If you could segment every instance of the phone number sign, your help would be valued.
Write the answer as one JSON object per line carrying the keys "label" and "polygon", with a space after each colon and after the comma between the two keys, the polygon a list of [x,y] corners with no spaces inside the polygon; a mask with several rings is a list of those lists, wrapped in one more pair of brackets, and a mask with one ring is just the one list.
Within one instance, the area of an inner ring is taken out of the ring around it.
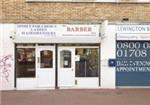
{"label": "phone number sign", "polygon": [[125,41],[121,40],[123,41],[117,41],[116,46],[116,85],[119,86],[150,86],[150,41]]}
{"label": "phone number sign", "polygon": [[117,58],[116,63],[116,68],[117,72],[150,72],[150,41],[117,41],[116,46],[116,60]]}

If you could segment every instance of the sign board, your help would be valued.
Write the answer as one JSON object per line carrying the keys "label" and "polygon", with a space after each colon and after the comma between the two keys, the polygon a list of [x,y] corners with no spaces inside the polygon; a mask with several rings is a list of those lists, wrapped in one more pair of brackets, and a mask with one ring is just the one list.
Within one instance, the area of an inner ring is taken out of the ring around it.
{"label": "sign board", "polygon": [[149,33],[150,35],[150,25],[118,25],[117,28],[117,33],[122,33],[126,34],[124,33],[129,34],[129,33],[136,34],[141,34],[145,33],[143,34]]}
{"label": "sign board", "polygon": [[16,27],[16,35],[20,37],[56,37],[57,27],[56,25],[41,24],[17,24]]}
{"label": "sign board", "polygon": [[117,71],[120,72],[122,71],[127,72],[150,72],[150,42],[148,41],[117,41],[117,47],[116,45],[117,49],[116,53],[117,59]]}
{"label": "sign board", "polygon": [[150,41],[117,41],[116,46],[116,67],[117,85],[120,86],[150,86]]}
{"label": "sign board", "polygon": [[119,86],[150,86],[150,40],[150,25],[120,25],[118,27],[117,25],[117,30],[116,53],[116,85]]}
{"label": "sign board", "polygon": [[64,37],[99,37],[99,25],[77,25],[61,24],[17,24],[16,27],[16,33],[17,37],[38,37],[47,38]]}
{"label": "sign board", "polygon": [[63,24],[65,25],[61,25],[61,30],[60,28],[61,32],[61,36],[62,36],[65,37],[63,36],[70,37],[78,37],[76,36],[81,37],[98,37],[99,35],[99,25],[67,25]]}
{"label": "sign board", "polygon": [[150,40],[150,34],[133,34],[129,33],[131,34],[117,34],[117,40],[139,40],[137,41],[142,40],[140,41],[144,40],[146,40],[144,41]]}

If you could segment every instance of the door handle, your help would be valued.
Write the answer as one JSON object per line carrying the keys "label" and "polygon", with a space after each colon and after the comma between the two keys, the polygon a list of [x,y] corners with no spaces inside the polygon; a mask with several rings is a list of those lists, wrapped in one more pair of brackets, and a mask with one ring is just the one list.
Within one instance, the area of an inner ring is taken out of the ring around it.
{"label": "door handle", "polygon": [[40,68],[40,57],[37,57],[37,67]]}

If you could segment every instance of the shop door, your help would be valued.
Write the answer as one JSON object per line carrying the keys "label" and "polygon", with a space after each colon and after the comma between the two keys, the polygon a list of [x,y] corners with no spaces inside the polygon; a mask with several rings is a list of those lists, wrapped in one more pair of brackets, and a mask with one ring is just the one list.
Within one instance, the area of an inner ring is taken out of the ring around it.
{"label": "shop door", "polygon": [[36,47],[36,70],[37,86],[40,87],[46,88],[49,87],[55,87],[55,47],[53,46],[40,46]]}
{"label": "shop door", "polygon": [[58,47],[58,87],[70,87],[74,86],[75,82],[75,59],[74,61],[75,55],[75,48],[71,47]]}

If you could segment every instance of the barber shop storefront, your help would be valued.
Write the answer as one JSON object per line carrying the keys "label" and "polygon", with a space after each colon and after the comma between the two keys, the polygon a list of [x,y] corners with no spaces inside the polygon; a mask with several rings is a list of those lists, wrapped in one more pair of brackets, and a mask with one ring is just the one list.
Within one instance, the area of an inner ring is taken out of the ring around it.
{"label": "barber shop storefront", "polygon": [[17,89],[15,90],[40,89],[107,89],[124,88],[128,87],[133,88],[150,88],[150,25],[133,23],[135,24],[125,24],[123,23],[109,24],[107,20],[100,24],[7,24],[3,25],[3,31],[6,35],[3,35],[3,45],[6,47],[3,47],[3,58],[0,63],[2,65],[4,65],[2,70],[2,83],[3,81],[2,90],[10,90]]}
{"label": "barber shop storefront", "polygon": [[16,88],[19,89],[27,88],[32,89],[53,88],[51,89],[58,88],[94,88],[98,88],[100,85],[100,42],[99,29],[99,25],[70,25],[60,24],[56,25],[50,24],[17,24],[16,27],[16,34],[14,42],[15,44],[15,52],[16,78]]}

